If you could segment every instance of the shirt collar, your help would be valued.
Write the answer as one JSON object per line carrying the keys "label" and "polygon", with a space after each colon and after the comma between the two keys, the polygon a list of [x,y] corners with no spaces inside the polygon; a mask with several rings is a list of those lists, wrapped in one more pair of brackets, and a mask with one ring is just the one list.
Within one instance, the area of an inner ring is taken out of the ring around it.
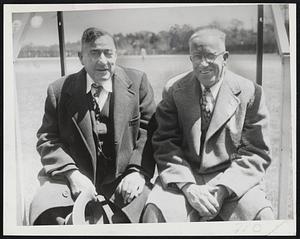
{"label": "shirt collar", "polygon": [[[110,79],[105,81],[104,81],[100,83],[105,91],[110,92],[112,92],[112,80]],[[94,82],[93,80],[87,72],[86,74],[87,86],[86,93],[89,93],[90,89],[91,91],[91,86]]]}

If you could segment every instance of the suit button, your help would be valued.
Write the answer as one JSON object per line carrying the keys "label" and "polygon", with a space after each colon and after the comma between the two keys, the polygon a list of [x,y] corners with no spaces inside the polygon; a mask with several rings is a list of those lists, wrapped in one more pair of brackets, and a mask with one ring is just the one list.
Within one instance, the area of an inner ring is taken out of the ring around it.
{"label": "suit button", "polygon": [[62,194],[63,197],[67,198],[69,195],[69,193],[66,189]]}

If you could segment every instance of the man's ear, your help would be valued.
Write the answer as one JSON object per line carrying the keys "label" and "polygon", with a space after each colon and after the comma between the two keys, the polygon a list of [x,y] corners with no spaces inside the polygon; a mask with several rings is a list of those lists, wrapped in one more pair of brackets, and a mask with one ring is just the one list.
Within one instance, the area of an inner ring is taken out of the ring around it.
{"label": "man's ear", "polygon": [[84,65],[83,61],[83,57],[81,52],[79,50],[78,55],[79,59],[82,65]]}
{"label": "man's ear", "polygon": [[226,52],[223,54],[223,58],[225,62],[227,60],[229,56],[229,52],[228,51],[224,51]]}

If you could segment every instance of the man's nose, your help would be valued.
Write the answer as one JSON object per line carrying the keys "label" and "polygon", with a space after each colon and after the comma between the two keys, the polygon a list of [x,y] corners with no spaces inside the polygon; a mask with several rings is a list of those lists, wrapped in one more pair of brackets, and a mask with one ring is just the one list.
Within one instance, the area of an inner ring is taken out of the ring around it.
{"label": "man's nose", "polygon": [[102,51],[98,59],[98,61],[99,61],[103,63],[107,63],[107,59],[104,53]]}
{"label": "man's nose", "polygon": [[203,57],[202,57],[199,62],[199,65],[204,66],[204,67],[209,65],[205,58]]}

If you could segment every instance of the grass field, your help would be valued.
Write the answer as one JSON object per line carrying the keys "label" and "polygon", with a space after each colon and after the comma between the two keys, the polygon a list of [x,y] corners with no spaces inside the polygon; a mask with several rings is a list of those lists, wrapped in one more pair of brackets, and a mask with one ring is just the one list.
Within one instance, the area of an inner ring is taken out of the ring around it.
{"label": "grass field", "polygon": [[[38,154],[35,149],[36,139],[36,132],[40,126],[42,119],[47,86],[51,82],[60,77],[60,64],[58,58],[36,58],[34,59],[18,59],[15,64],[15,71],[17,92],[19,129],[20,131],[22,150],[22,159],[21,164],[22,170],[21,179],[26,208],[27,208],[38,185],[38,182],[36,177],[41,165]],[[278,182],[280,143],[280,99],[282,86],[281,83],[281,67],[279,55],[264,55],[263,70],[263,87],[266,93],[267,105],[270,112],[271,120],[271,137],[273,161],[267,173],[266,182],[268,197],[271,201],[277,216],[278,196]],[[140,56],[123,56],[118,59],[119,64],[141,70],[147,73],[149,79],[154,89],[156,102],[160,102],[162,89],[168,79],[177,74],[190,69],[191,65],[187,56],[171,55],[166,56],[149,56],[143,61]],[[228,67],[237,73],[252,80],[255,80],[256,74],[256,55],[231,55]],[[79,60],[75,58],[67,58],[67,74],[72,73],[82,69]],[[292,197],[292,177],[290,177],[289,186],[282,192],[290,194],[288,203],[289,208],[289,218],[293,218]],[[289,175],[292,175],[292,169],[290,169]]]}

